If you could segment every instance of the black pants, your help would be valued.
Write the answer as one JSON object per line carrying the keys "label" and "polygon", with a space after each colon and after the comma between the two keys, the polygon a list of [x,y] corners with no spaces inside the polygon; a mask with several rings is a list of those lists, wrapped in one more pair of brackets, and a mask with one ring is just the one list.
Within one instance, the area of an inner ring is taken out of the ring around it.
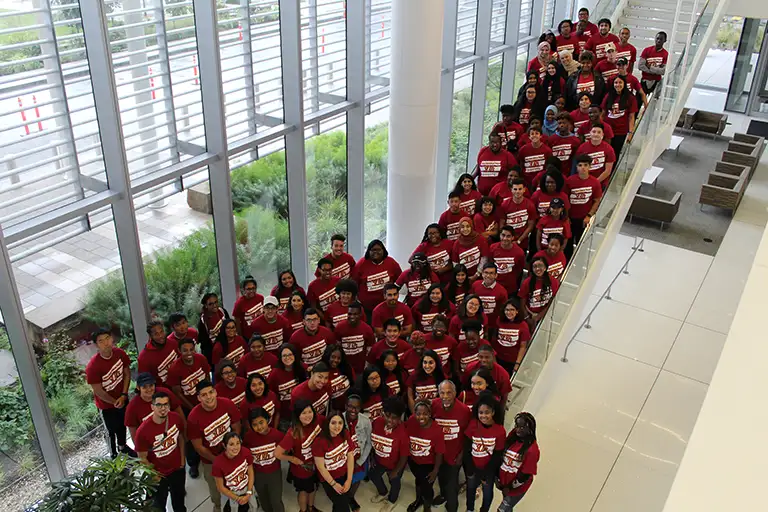
{"label": "black pants", "polygon": [[441,496],[446,500],[445,507],[448,512],[458,512],[458,507],[459,484],[458,481],[459,473],[461,466],[457,465],[454,466],[443,463],[440,467],[438,474],[438,479]]}
{"label": "black pants", "polygon": [[652,81],[641,80],[641,86],[646,95],[649,94],[654,91],[656,87],[659,82],[654,80],[650,86],[646,85]]}
{"label": "black pants", "polygon": [[[187,464],[190,468],[198,468],[200,463],[200,456],[194,448],[191,441],[187,440],[185,444],[185,448]],[[185,415],[188,420],[189,415],[191,411],[184,410]]]}
{"label": "black pants", "polygon": [[614,150],[617,161],[627,138],[627,134],[623,135],[614,135],[611,141],[611,145]]}
{"label": "black pants", "polygon": [[408,465],[415,479],[417,500],[430,508],[434,497],[433,483],[429,482],[428,477],[429,473],[433,471],[435,465],[431,464],[419,464],[409,459]]}
{"label": "black pants", "polygon": [[168,494],[170,493],[173,511],[176,512],[186,512],[185,501],[185,480],[186,476],[184,468],[181,468],[171,474],[162,478],[159,483],[156,491],[153,497],[153,506],[160,510],[165,511]]}
{"label": "black pants", "polygon": [[511,377],[515,370],[514,366],[515,368],[516,361],[506,361],[501,359],[497,357],[496,362],[506,370],[510,376]]}
{"label": "black pants", "polygon": [[[238,504],[237,512],[249,512],[250,508],[250,507],[249,503],[243,504],[245,505]],[[231,512],[231,507],[229,499],[228,498],[223,508],[223,512]]]}
{"label": "black pants", "polygon": [[568,241],[564,250],[564,254],[567,260],[570,261],[577,246],[585,230],[584,225],[584,218],[570,218],[572,237]]}
{"label": "black pants", "polygon": [[389,492],[387,489],[383,479],[384,474],[389,475],[390,470],[380,465],[376,465],[369,471],[369,479],[375,486],[380,496],[387,496],[390,503],[395,503],[398,499],[401,490],[402,476],[403,471],[400,471],[395,478],[389,478],[390,487]]}
{"label": "black pants", "polygon": [[125,407],[119,409],[115,408],[109,409],[104,409],[101,411],[103,420],[107,431],[107,435],[110,447],[110,453],[112,458],[116,458],[119,452],[125,449],[127,437],[127,430],[124,424],[125,416]]}
{"label": "black pants", "polygon": [[[351,509],[351,497],[348,492],[343,494],[338,494],[327,482],[323,481],[322,485],[328,497],[332,504],[332,512],[349,512]],[[336,482],[343,486],[346,480],[346,476],[342,478],[336,479]]]}

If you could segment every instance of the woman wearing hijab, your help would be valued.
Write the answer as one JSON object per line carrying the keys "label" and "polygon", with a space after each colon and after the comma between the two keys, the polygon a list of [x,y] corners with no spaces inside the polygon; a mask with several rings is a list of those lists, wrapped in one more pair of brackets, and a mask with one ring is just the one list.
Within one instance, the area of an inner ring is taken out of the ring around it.
{"label": "woman wearing hijab", "polygon": [[548,137],[554,135],[557,131],[558,127],[557,120],[558,110],[556,106],[550,105],[545,109],[543,125],[542,126],[542,134]]}
{"label": "woman wearing hijab", "polygon": [[540,42],[538,45],[538,54],[529,63],[527,68],[528,72],[537,72],[539,81],[544,79],[546,72],[547,65],[554,60],[552,56],[551,45],[546,40]]}
{"label": "woman wearing hijab", "polygon": [[459,227],[459,237],[454,243],[452,251],[452,259],[454,266],[460,264],[464,265],[467,270],[467,275],[470,280],[474,280],[478,270],[485,262],[489,255],[489,248],[486,239],[476,232],[472,220],[468,217],[464,217],[460,220]]}

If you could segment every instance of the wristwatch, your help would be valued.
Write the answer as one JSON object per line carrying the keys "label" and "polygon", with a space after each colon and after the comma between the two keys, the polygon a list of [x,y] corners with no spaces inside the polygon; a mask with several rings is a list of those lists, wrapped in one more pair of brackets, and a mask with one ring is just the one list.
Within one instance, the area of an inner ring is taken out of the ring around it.
{"label": "wristwatch", "polygon": [[246,493],[246,495],[250,495],[249,496],[253,495],[253,491],[252,490],[248,490]]}

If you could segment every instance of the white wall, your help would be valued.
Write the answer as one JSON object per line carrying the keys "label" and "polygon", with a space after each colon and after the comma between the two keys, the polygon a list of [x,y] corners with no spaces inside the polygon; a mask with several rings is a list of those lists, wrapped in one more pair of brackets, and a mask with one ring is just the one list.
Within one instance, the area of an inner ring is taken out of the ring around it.
{"label": "white wall", "polygon": [[764,19],[768,18],[768,2],[751,0],[730,0],[730,5],[727,7],[726,11],[728,15]]}

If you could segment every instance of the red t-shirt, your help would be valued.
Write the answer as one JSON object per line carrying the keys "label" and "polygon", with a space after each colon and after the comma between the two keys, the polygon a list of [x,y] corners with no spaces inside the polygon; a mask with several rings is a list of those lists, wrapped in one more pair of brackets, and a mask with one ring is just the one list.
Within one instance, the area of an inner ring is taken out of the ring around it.
{"label": "red t-shirt", "polygon": [[519,137],[523,135],[524,131],[523,127],[514,120],[510,125],[506,125],[502,122],[496,123],[490,133],[500,135],[502,139],[502,144],[506,147],[510,141],[516,141]]}
{"label": "red t-shirt", "polygon": [[197,330],[191,327],[188,327],[187,331],[184,336],[177,335],[175,331],[171,332],[165,339],[170,342],[175,341],[177,345],[184,339],[190,339],[196,342],[198,338],[199,334]]}
{"label": "red t-shirt", "polygon": [[401,338],[397,338],[396,346],[392,347],[388,345],[386,338],[384,338],[373,345],[367,356],[367,362],[372,365],[376,364],[382,353],[386,350],[394,350],[398,356],[398,360],[411,348],[410,344]]}
{"label": "red t-shirt", "polygon": [[[126,407],[124,423],[125,427],[132,427],[137,428],[153,414],[152,402],[145,402],[138,393],[130,401]],[[155,393],[163,392],[169,395],[170,407],[171,413],[179,407],[180,403],[178,399],[172,391],[164,387],[156,386]]]}
{"label": "red t-shirt", "polygon": [[509,293],[516,293],[519,286],[519,279],[525,266],[525,253],[518,244],[513,243],[509,249],[503,248],[500,241],[491,245],[490,250],[490,261],[496,264],[497,270],[497,280],[504,288]]}
{"label": "red t-shirt", "polygon": [[451,357],[458,343],[452,336],[446,334],[441,338],[436,338],[431,332],[425,335],[425,347],[426,349],[435,351],[440,358],[444,374],[449,378],[451,371]]}
{"label": "red t-shirt", "polygon": [[467,215],[460,209],[458,213],[454,213],[449,209],[442,213],[438,221],[438,225],[446,231],[446,236],[448,241],[451,242],[457,239],[459,235],[459,221]]}
{"label": "red t-shirt", "polygon": [[600,73],[602,76],[606,84],[612,83],[614,77],[618,75],[618,67],[615,63],[611,63],[606,59],[597,63],[595,67],[595,72]]}
{"label": "red t-shirt", "polygon": [[427,400],[432,400],[438,397],[438,383],[436,382],[434,377],[420,378],[415,370],[409,377],[406,385],[409,389],[413,389],[415,401],[422,399]]}
{"label": "red t-shirt", "polygon": [[316,279],[311,282],[308,287],[307,297],[310,303],[314,307],[318,307],[324,312],[326,311],[329,305],[337,300],[338,296],[335,290],[336,286],[340,279],[336,277],[333,277],[328,280]]}
{"label": "red t-shirt", "polygon": [[588,75],[585,75],[579,72],[577,79],[576,88],[576,95],[577,97],[585,92],[590,94],[594,96],[596,87],[595,84],[594,71]]}
{"label": "red t-shirt", "polygon": [[301,466],[293,464],[290,465],[290,472],[295,476],[303,479],[312,477],[315,473],[312,451],[312,446],[321,431],[321,425],[324,420],[323,416],[315,414],[315,420],[309,425],[302,428],[303,435],[298,437],[294,438],[293,433],[293,428],[290,428],[278,445],[286,451],[291,451],[293,455],[307,465],[311,465],[313,469],[309,470]]}
{"label": "red t-shirt", "polygon": [[290,289],[286,288],[279,288],[276,286],[271,289],[270,295],[275,297],[279,300],[278,310],[278,314],[281,315],[287,310],[290,301],[290,297],[293,292],[298,290],[299,291],[306,295],[306,294],[303,288],[299,286],[294,286],[296,287]]}
{"label": "red t-shirt", "polygon": [[591,28],[587,28],[585,32],[580,35],[576,32],[575,37],[577,37],[579,49],[579,53],[581,53],[585,50],[586,44],[590,37],[592,33],[597,33],[598,31],[597,27],[593,23],[588,23]]}
{"label": "red t-shirt", "polygon": [[528,64],[527,71],[529,73],[534,71],[538,72],[539,78],[539,83],[543,80],[546,75],[546,71],[547,65],[542,65],[537,56],[530,60]]}
{"label": "red t-shirt", "polygon": [[581,144],[581,140],[577,137],[572,135],[565,137],[555,134],[548,139],[554,156],[558,158],[561,162],[561,171],[565,177],[570,176],[572,165],[572,161],[576,151]]}
{"label": "red t-shirt", "polygon": [[390,319],[397,319],[403,328],[413,325],[413,318],[409,306],[398,301],[393,309],[385,301],[375,307],[372,314],[372,320],[371,324],[373,328],[383,328],[385,322]]}
{"label": "red t-shirt", "polygon": [[400,266],[392,257],[388,256],[381,263],[377,264],[370,260],[361,258],[356,265],[352,277],[357,283],[359,290],[358,299],[363,305],[365,309],[371,310],[384,300],[383,288],[385,284],[394,282],[401,274],[402,270]]}
{"label": "red t-shirt", "polygon": [[460,201],[461,199],[460,208],[462,212],[464,212],[465,216],[469,216],[471,218],[474,214],[477,200],[481,198],[482,194],[477,190],[472,190],[468,193],[461,192],[460,196]]}
{"label": "red t-shirt", "polygon": [[478,295],[483,305],[483,311],[487,318],[490,325],[495,325],[495,322],[504,304],[508,299],[508,293],[501,283],[495,282],[491,288],[485,286],[481,278],[473,283],[471,293]]}
{"label": "red t-shirt", "polygon": [[347,361],[356,373],[361,373],[364,369],[366,356],[368,351],[376,342],[373,330],[369,325],[361,321],[356,326],[352,326],[348,320],[344,320],[335,328],[335,335],[345,354]]}
{"label": "red t-shirt", "polygon": [[135,448],[137,452],[147,452],[147,459],[161,475],[168,476],[182,468],[182,451],[184,447],[180,443],[179,437],[184,434],[184,427],[181,417],[171,410],[168,415],[168,421],[158,424],[153,420],[143,422],[138,428],[135,441]]}
{"label": "red t-shirt", "polygon": [[196,403],[196,385],[201,381],[208,378],[211,371],[207,359],[201,354],[194,354],[192,365],[186,365],[180,357],[170,366],[167,383],[169,387],[177,386],[181,387],[183,395],[188,398],[194,403]]}
{"label": "red t-shirt", "polygon": [[628,72],[630,75],[633,73],[634,65],[636,61],[637,57],[637,49],[633,45],[629,43],[625,44],[618,43],[616,46],[616,54],[617,60],[621,58],[626,58],[628,62]]}
{"label": "red t-shirt", "polygon": [[459,369],[461,376],[465,375],[469,366],[478,360],[479,347],[483,345],[491,345],[486,339],[480,339],[477,346],[473,350],[465,340],[459,342],[454,352],[453,358],[458,361]]}
{"label": "red t-shirt", "polygon": [[[326,325],[332,328],[338,339],[336,331],[341,322],[347,320],[349,305],[344,305],[338,300],[329,305],[325,313]],[[365,311],[361,311],[361,323],[367,323],[368,320]]]}
{"label": "red t-shirt", "polygon": [[[235,319],[239,320],[243,330],[243,336],[249,340],[252,334],[250,324],[257,318],[263,314],[263,303],[264,299],[263,295],[257,293],[253,298],[248,299],[242,295],[237,299],[233,308],[232,314]],[[215,338],[211,335],[211,339]]]}
{"label": "red t-shirt", "polygon": [[[430,304],[430,310],[426,313],[422,313],[419,309],[421,301],[411,308],[414,319],[414,326],[426,334],[432,331],[432,320],[439,314],[443,314],[449,321],[455,313],[455,306],[450,302],[448,302],[448,310],[441,310],[439,306],[434,304]],[[429,297],[424,297],[422,301],[429,301]]]}
{"label": "red t-shirt", "polygon": [[280,405],[276,393],[271,390],[268,393],[256,398],[252,403],[247,400],[243,400],[240,404],[241,417],[248,423],[249,419],[250,411],[259,407],[264,408],[266,412],[270,415],[269,425],[276,427],[275,421],[275,412]]}
{"label": "red t-shirt", "polygon": [[238,375],[245,378],[254,373],[258,373],[262,375],[266,378],[269,378],[271,372],[278,362],[278,358],[272,353],[268,352],[264,352],[261,358],[257,360],[249,353],[242,358],[238,367]]}
{"label": "red t-shirt", "polygon": [[407,269],[396,280],[395,284],[400,287],[406,286],[407,291],[406,304],[411,307],[423,296],[425,295],[429,287],[434,283],[439,283],[440,281],[436,273],[430,270],[429,277],[425,279],[414,273],[411,269]]}
{"label": "red t-shirt", "polygon": [[628,134],[629,128],[630,114],[634,114],[638,112],[638,107],[635,95],[629,94],[626,108],[622,109],[618,100],[613,102],[612,105],[607,105],[608,97],[606,96],[602,103],[603,108],[606,113],[605,119],[606,123],[612,127],[614,134],[620,136]]}
{"label": "red t-shirt", "polygon": [[[88,384],[101,384],[105,392],[115,400],[119,399],[123,393],[124,383],[124,369],[130,369],[131,361],[127,354],[120,348],[114,347],[110,358],[106,359],[98,353],[91,358],[85,369],[86,379]],[[102,410],[115,409],[114,405],[107,403],[94,394],[94,400],[97,408]]]}
{"label": "red t-shirt", "polygon": [[291,326],[284,317],[278,315],[273,322],[270,323],[263,314],[255,320],[251,325],[252,333],[259,333],[264,340],[266,352],[271,354],[278,355],[279,348],[283,343],[288,341],[293,332]]}
{"label": "red t-shirt", "polygon": [[440,427],[445,445],[445,463],[453,465],[463,449],[464,443],[464,438],[462,434],[466,429],[472,417],[472,410],[466,405],[456,400],[450,410],[445,410],[440,399],[438,398],[432,401],[432,411],[434,420]]}
{"label": "red t-shirt", "polygon": [[550,275],[551,276],[559,280],[567,265],[567,260],[562,250],[558,252],[556,256],[552,256],[545,250],[541,250],[534,254],[534,257],[542,257],[546,259],[548,266],[547,270]]}
{"label": "red t-shirt", "polygon": [[549,236],[554,233],[562,234],[566,241],[572,237],[569,218],[561,219],[557,219],[549,215],[546,215],[537,222],[537,228],[540,232],[541,240],[541,246],[545,248],[548,244]]}
{"label": "red t-shirt", "polygon": [[495,200],[497,207],[501,205],[504,200],[512,196],[512,192],[507,182],[505,181],[493,186],[488,196]]}
{"label": "red t-shirt", "polygon": [[[603,142],[607,143],[613,138],[614,134],[612,127],[607,122],[600,122],[603,126],[604,132]],[[585,142],[589,142],[589,138],[591,130],[594,124],[589,120],[586,124],[582,125],[578,133],[585,137]],[[578,155],[578,149],[577,152]]]}
{"label": "red t-shirt", "polygon": [[531,199],[537,209],[537,213],[540,218],[546,215],[550,205],[550,203],[553,198],[560,198],[564,203],[566,211],[570,208],[569,200],[567,195],[564,191],[551,195],[545,192],[541,188],[533,194],[532,199]]}
{"label": "red t-shirt", "polygon": [[403,356],[399,361],[400,365],[409,373],[409,377],[405,385],[409,385],[410,381],[410,377],[420,364],[421,354],[417,352],[412,348],[405,352]]}
{"label": "red t-shirt", "polygon": [[481,258],[487,258],[489,253],[488,243],[484,237],[478,235],[475,240],[471,245],[467,246],[462,245],[457,239],[450,254],[454,265],[460,263],[466,266],[468,279],[476,273],[480,263]]}
{"label": "red t-shirt", "polygon": [[598,32],[596,33],[592,33],[589,40],[587,42],[585,48],[593,52],[598,63],[602,60],[606,58],[606,48],[612,43],[616,47],[620,42],[618,38],[615,34],[609,33],[603,36]]}
{"label": "red t-shirt", "polygon": [[477,158],[477,163],[479,170],[477,181],[478,191],[483,195],[488,195],[493,186],[499,183],[506,182],[507,176],[509,169],[518,164],[514,156],[503,147],[502,147],[498,153],[494,153],[489,146],[485,146],[479,152]]}
{"label": "red t-shirt", "polygon": [[[531,140],[528,134],[524,133],[519,140],[519,145],[521,148],[526,145],[531,144]],[[542,133],[540,139],[542,145],[549,146],[549,137]]]}
{"label": "red t-shirt", "polygon": [[449,334],[460,343],[464,341],[466,338],[464,331],[462,327],[464,322],[470,320],[478,320],[482,325],[480,336],[482,337],[489,324],[486,314],[482,314],[472,318],[462,319],[457,315],[452,318],[449,324]]}
{"label": "red t-shirt", "polygon": [[[649,46],[641,52],[641,58],[645,59],[647,65],[651,67],[659,67],[663,65],[666,65],[669,55],[667,50],[663,48],[659,51],[656,50],[655,46]],[[657,81],[661,80],[662,76],[645,72],[642,72],[642,80],[650,80]]]}
{"label": "red t-shirt", "polygon": [[320,360],[327,346],[335,343],[335,338],[332,332],[327,327],[320,325],[316,333],[312,334],[307,333],[306,329],[301,329],[294,332],[290,339],[290,343],[297,347],[301,351],[302,361],[309,369]]}
{"label": "red t-shirt", "polygon": [[222,344],[218,341],[213,344],[212,359],[214,367],[223,359],[231,360],[237,368],[241,359],[249,350],[243,337],[236,335],[234,339],[228,343],[227,352],[225,355]]}
{"label": "red t-shirt", "polygon": [[578,134],[582,133],[581,126],[588,125],[590,121],[589,117],[588,112],[583,112],[579,109],[570,112],[570,116],[571,116],[574,122],[574,132]]}
{"label": "red t-shirt", "polygon": [[[604,141],[595,147],[589,140],[581,145],[577,151],[577,155],[586,154],[591,157],[590,175],[596,178],[598,178],[603,172],[607,163],[614,163],[616,160],[616,156],[612,147]],[[607,184],[607,178],[606,181],[600,185]]]}
{"label": "red t-shirt", "polygon": [[518,156],[522,170],[522,177],[525,181],[526,185],[530,187],[535,176],[544,169],[546,159],[552,155],[552,151],[547,145],[543,144],[538,148],[534,148],[532,144],[527,144],[519,150]]}
{"label": "red t-shirt", "polygon": [[173,362],[181,355],[178,349],[178,342],[174,339],[170,340],[166,339],[166,343],[161,347],[157,347],[151,339],[146,345],[144,349],[138,354],[138,373],[148,372],[152,374],[158,383],[166,383],[168,376],[168,371]]}
{"label": "red t-shirt", "polygon": [[237,406],[240,407],[245,398],[245,391],[247,382],[245,378],[237,376],[236,379],[234,388],[230,388],[223,379],[218,381],[215,386],[217,392],[217,396],[229,399]]}
{"label": "red t-shirt", "polygon": [[[301,383],[295,376],[293,371],[287,371],[275,366],[272,370],[268,379],[268,385],[271,391],[277,395],[280,403],[280,411],[281,417],[289,418],[291,414],[291,397],[293,389]],[[303,363],[296,361],[294,365]]]}
{"label": "red t-shirt", "polygon": [[[297,311],[293,309],[287,309],[281,316],[288,324],[291,328],[291,335],[295,332],[299,330],[303,329],[303,314],[301,311]],[[290,340],[290,336],[288,339]]]}
{"label": "red t-shirt", "polygon": [[[522,448],[522,442],[515,442],[506,449],[503,455],[498,477],[502,486],[506,488],[502,492],[506,496],[519,496],[525,494],[532,484],[534,479],[533,476],[537,474],[537,466],[540,456],[538,444],[534,441],[522,457],[519,452]],[[518,471],[531,476],[522,486],[512,489],[511,484],[517,479]]]}
{"label": "red t-shirt", "polygon": [[275,458],[275,450],[277,446],[283,438],[284,434],[275,428],[271,428],[266,434],[259,434],[250,429],[245,432],[243,442],[244,446],[250,450],[254,472],[262,474],[280,471],[280,461]]}
{"label": "red t-shirt", "polygon": [[316,413],[322,415],[326,414],[330,402],[331,392],[330,380],[323,388],[316,390],[309,389],[309,381],[303,382],[295,387],[291,393],[291,408],[299,400],[307,400],[312,403]]}
{"label": "red t-shirt", "polygon": [[[187,432],[189,440],[201,439],[203,446],[207,448],[215,455],[222,453],[223,449],[222,443],[224,435],[231,430],[231,426],[241,421],[240,411],[231,400],[224,398],[217,398],[217,403],[215,409],[211,411],[205,410],[201,404],[196,405],[189,415],[187,425]],[[213,461],[201,456],[203,462],[210,465]]]}
{"label": "red t-shirt", "polygon": [[[508,198],[502,203],[501,212],[504,224],[513,227],[516,238],[519,238],[525,230],[529,221],[537,219],[537,214],[536,209],[533,203],[530,199],[524,198],[522,202],[516,203],[513,198]],[[520,247],[525,250],[528,245],[528,237],[520,240]]]}
{"label": "red t-shirt", "polygon": [[355,378],[354,371],[352,373],[351,380],[337,369],[332,369],[329,373],[329,381],[332,405],[332,408],[339,411],[344,410],[346,403],[346,395],[351,388]]}
{"label": "red t-shirt", "polygon": [[559,51],[567,50],[571,51],[575,60],[580,50],[579,47],[579,38],[573,33],[567,38],[560,34],[555,37],[558,52]]}
{"label": "red t-shirt", "polygon": [[[385,379],[385,383],[389,390],[388,396],[395,396],[399,395],[404,391],[401,386],[396,374],[390,372]],[[403,368],[400,365],[399,368]]]}
{"label": "red t-shirt", "polygon": [[497,324],[497,335],[491,344],[496,351],[498,359],[508,363],[516,363],[521,343],[530,341],[530,331],[527,322],[523,321],[515,322],[510,322],[499,317]]}
{"label": "red t-shirt", "polygon": [[[502,396],[510,393],[512,389],[509,374],[502,366],[495,362],[490,372],[499,392]],[[470,375],[481,366],[478,360],[468,365],[464,374],[463,379],[466,388],[470,388]]]}
{"label": "red t-shirt", "polygon": [[494,214],[488,215],[478,212],[473,217],[473,223],[475,231],[481,234],[485,233],[485,231],[489,230],[491,226],[495,224],[498,228],[498,217]]}
{"label": "red t-shirt", "polygon": [[354,453],[357,445],[351,440],[348,430],[343,436],[339,435],[331,440],[322,435],[318,436],[312,446],[312,453],[313,457],[323,458],[325,467],[329,474],[335,479],[340,479],[347,476],[347,461],[349,453]]}
{"label": "red t-shirt", "polygon": [[253,462],[250,450],[242,445],[239,452],[232,460],[224,453],[217,456],[213,463],[212,472],[213,477],[223,478],[224,487],[234,493],[239,494],[245,492],[248,486],[248,468]]}
{"label": "red t-shirt", "polygon": [[[324,258],[332,262],[333,266],[332,271],[332,277],[342,279],[349,278],[356,264],[354,257],[348,253],[344,252],[337,258],[335,258],[332,253],[325,254]],[[320,276],[319,269],[317,269],[314,274],[318,279]]]}
{"label": "red t-shirt", "polygon": [[[417,246],[413,253],[414,254],[420,252],[425,254],[431,268],[435,273],[445,267],[450,261],[450,255],[453,245],[453,241],[450,239],[445,239],[440,242],[438,246],[435,246],[429,242],[423,242]],[[444,275],[451,276],[451,272],[448,272]],[[456,229],[458,229],[458,220],[456,220]],[[458,235],[458,231],[456,231],[456,238]]]}
{"label": "red t-shirt", "polygon": [[534,313],[539,313],[544,310],[558,290],[560,285],[558,279],[550,278],[551,288],[546,294],[542,294],[543,283],[541,279],[537,279],[536,285],[534,290],[530,289],[530,284],[531,278],[527,277],[523,282],[517,295],[526,303],[529,310]]}
{"label": "red t-shirt", "polygon": [[488,465],[494,452],[499,451],[504,449],[506,437],[506,432],[503,425],[495,424],[489,427],[481,424],[478,420],[473,418],[470,422],[465,432],[466,439],[471,443],[470,451],[474,467],[478,469],[483,469]]}
{"label": "red t-shirt", "polygon": [[581,179],[577,173],[566,178],[564,190],[568,193],[571,206],[569,213],[571,219],[581,222],[590,211],[595,201],[599,201],[602,196],[602,188],[596,178],[590,175],[587,179]]}
{"label": "red t-shirt", "polygon": [[[374,393],[363,403],[363,412],[368,414],[370,420],[372,421],[382,416],[383,414],[383,407],[382,396],[378,393]],[[387,386],[387,393],[389,389]]]}
{"label": "red t-shirt", "polygon": [[395,469],[400,459],[409,454],[409,438],[405,427],[402,423],[392,430],[387,429],[384,417],[376,417],[372,423],[372,431],[371,440],[373,453],[377,464],[391,471]]}
{"label": "red t-shirt", "polygon": [[442,428],[436,421],[432,421],[431,425],[426,428],[420,426],[415,416],[411,416],[406,422],[406,430],[408,435],[410,448],[410,457],[413,462],[425,465],[434,464],[435,460],[436,454],[441,454],[445,455],[446,449]]}
{"label": "red t-shirt", "polygon": [[[631,74],[628,74],[621,77],[625,79],[626,86],[630,92],[635,98],[637,102],[637,97],[635,96],[642,88],[640,82],[637,77]],[[612,81],[609,87],[613,88]]]}

